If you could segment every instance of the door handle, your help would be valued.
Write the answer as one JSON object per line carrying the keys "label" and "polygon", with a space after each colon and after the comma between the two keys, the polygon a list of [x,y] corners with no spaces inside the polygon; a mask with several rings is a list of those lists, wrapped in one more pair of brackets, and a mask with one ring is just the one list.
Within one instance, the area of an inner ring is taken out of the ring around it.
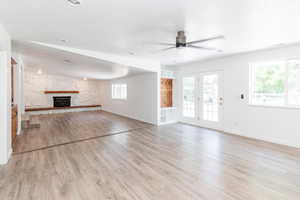
{"label": "door handle", "polygon": [[223,104],[223,98],[221,96],[219,99],[219,105],[222,106]]}

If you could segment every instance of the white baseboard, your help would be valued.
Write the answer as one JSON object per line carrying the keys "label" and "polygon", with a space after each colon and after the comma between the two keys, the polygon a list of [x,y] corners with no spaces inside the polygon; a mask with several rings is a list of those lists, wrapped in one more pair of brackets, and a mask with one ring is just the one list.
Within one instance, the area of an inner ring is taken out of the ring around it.
{"label": "white baseboard", "polygon": [[159,126],[163,125],[174,124],[179,122],[177,120],[175,121],[161,122],[158,124]]}
{"label": "white baseboard", "polygon": [[111,113],[125,117],[139,121],[140,121],[150,124],[157,125],[156,123],[150,122],[150,121],[139,118],[133,117],[126,114],[115,112],[112,111],[108,109],[102,108],[103,111]]}
{"label": "white baseboard", "polygon": [[300,147],[299,143],[296,143],[286,142],[282,140],[268,138],[266,137],[260,137],[252,136],[245,134],[235,133],[231,131],[224,131],[225,134],[227,134],[239,136],[251,139],[265,142],[274,144],[286,146],[294,148],[300,148]]}
{"label": "white baseboard", "polygon": [[227,129],[222,130],[214,129],[207,127],[201,126],[196,123],[184,121],[179,121],[182,123],[190,125],[195,126],[202,128],[208,129],[220,132],[226,134],[234,135],[247,138],[256,140],[265,142],[272,143],[274,144],[287,146],[296,148],[300,148],[300,147],[299,143],[294,143],[286,142],[281,140],[273,139],[265,137],[258,137],[250,135],[244,134],[245,133],[229,130],[225,130]]}
{"label": "white baseboard", "polygon": [[8,160],[9,160],[12,154],[13,150],[11,147],[8,153]]}
{"label": "white baseboard", "polygon": [[8,163],[8,162],[11,157],[13,150],[12,152],[12,148],[9,149],[11,150],[9,150],[6,158],[4,158],[0,159],[0,165],[4,165]]}

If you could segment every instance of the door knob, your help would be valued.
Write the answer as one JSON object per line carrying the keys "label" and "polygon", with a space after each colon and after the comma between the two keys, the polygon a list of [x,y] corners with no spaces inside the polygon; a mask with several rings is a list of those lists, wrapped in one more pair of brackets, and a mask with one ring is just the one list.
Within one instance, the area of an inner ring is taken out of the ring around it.
{"label": "door knob", "polygon": [[223,98],[221,96],[219,99],[219,105],[222,106],[223,104]]}

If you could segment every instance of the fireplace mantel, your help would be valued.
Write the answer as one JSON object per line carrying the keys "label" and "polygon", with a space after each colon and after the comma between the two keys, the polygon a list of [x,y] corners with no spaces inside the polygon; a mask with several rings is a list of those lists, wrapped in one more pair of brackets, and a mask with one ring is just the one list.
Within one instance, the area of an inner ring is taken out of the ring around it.
{"label": "fireplace mantel", "polygon": [[78,91],[44,91],[45,94],[66,94],[69,93],[67,94],[73,93],[77,94],[80,92]]}

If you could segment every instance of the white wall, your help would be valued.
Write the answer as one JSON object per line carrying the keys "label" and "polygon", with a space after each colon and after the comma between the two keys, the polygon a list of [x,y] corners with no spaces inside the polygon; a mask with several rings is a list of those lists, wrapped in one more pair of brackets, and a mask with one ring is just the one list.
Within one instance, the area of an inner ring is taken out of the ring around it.
{"label": "white wall", "polygon": [[[89,80],[85,81],[82,79],[74,78],[58,75],[54,75],[43,72],[43,74],[37,74],[38,68],[34,68],[26,66],[24,70],[24,95],[25,107],[53,107],[53,96],[72,96],[72,106],[85,105],[93,105],[100,104],[100,96],[99,81],[95,80]],[[45,90],[77,90],[81,93],[77,94],[44,94]]]}
{"label": "white wall", "polygon": [[[225,101],[224,108],[224,122],[223,127],[225,132],[227,132],[277,143],[298,147],[300,147],[300,136],[299,131],[300,113],[300,109],[291,109],[277,108],[259,107],[248,105],[249,71],[249,63],[282,59],[286,59],[300,57],[300,45],[293,46],[277,49],[260,51],[246,54],[242,54],[234,56],[201,62],[188,64],[178,67],[179,73],[181,78],[184,74],[195,74],[202,71],[223,70],[224,74],[224,97]],[[245,94],[247,98],[243,100],[239,99],[241,94]],[[179,87],[180,97],[182,96],[181,87]]]}
{"label": "white wall", "polygon": [[[107,81],[101,81],[101,102],[103,110],[132,118],[154,124],[158,123],[159,116],[158,111],[159,99],[158,95],[159,93],[158,86],[159,80],[158,73],[145,73],[137,75],[128,77],[125,78]],[[115,100],[111,98],[111,83],[127,83],[127,100]]]}
{"label": "white wall", "polygon": [[10,85],[11,77],[11,66],[10,62],[11,54],[11,42],[10,37],[4,27],[0,23],[0,164],[6,164],[11,154],[11,83]]}

